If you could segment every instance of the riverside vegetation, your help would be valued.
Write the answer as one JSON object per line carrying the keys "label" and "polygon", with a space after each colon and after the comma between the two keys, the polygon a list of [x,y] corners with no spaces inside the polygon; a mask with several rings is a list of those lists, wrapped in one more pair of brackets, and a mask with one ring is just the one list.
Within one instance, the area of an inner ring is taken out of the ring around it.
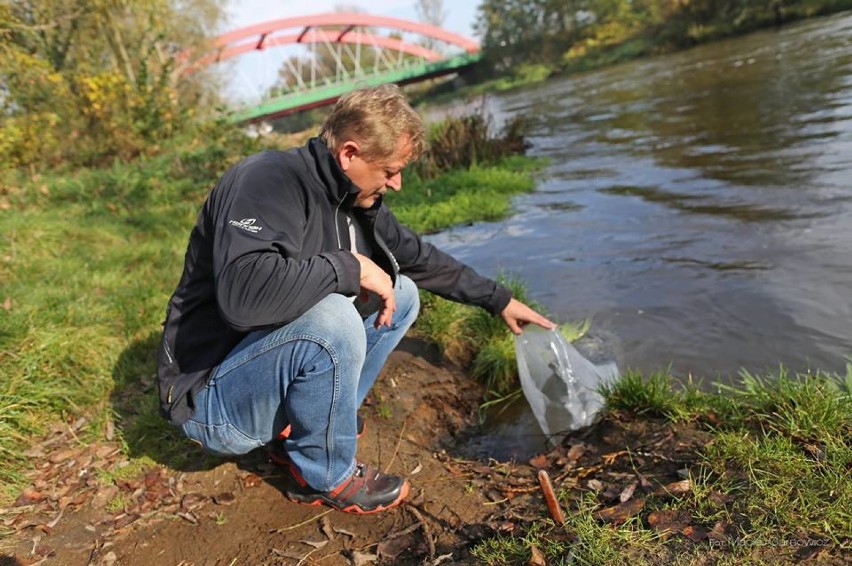
{"label": "riverside vegetation", "polygon": [[[131,464],[99,478],[104,486],[145,472],[156,460],[179,468],[189,457],[185,441],[157,415],[153,386],[154,356],[165,304],[180,272],[188,231],[210,186],[229,165],[254,150],[287,143],[276,138],[252,140],[224,123],[198,119],[195,109],[213,106],[216,99],[202,83],[179,83],[165,48],[176,36],[201,40],[203,23],[217,22],[216,2],[194,1],[205,8],[205,18],[186,18],[164,0],[139,2],[121,12],[117,3],[77,0],[70,2],[17,2],[0,6],[0,72],[5,77],[0,184],[0,450],[0,505],[10,504],[27,483],[24,473],[36,464],[23,451],[59,423],[87,423],[71,432],[78,444],[117,439]],[[842,564],[852,559],[852,369],[843,374],[744,376],[742,384],[711,393],[662,373],[645,377],[631,372],[605,392],[608,407],[600,425],[577,434],[538,463],[556,472],[559,500],[569,513],[563,526],[541,516],[508,534],[485,535],[472,550],[478,562],[507,563],[765,563],[809,558]],[[709,3],[606,2],[595,16],[574,6],[571,18],[538,18],[539,22],[575,22],[559,43],[545,30],[531,38],[541,49],[511,41],[515,59],[489,59],[512,79],[544,79],[555,67],[562,70],[659,51],[648,42],[664,37],[684,37],[665,45],[677,47],[773,22],[779,8],[784,20],[850,7],[847,0],[738,4],[738,9],[708,11]],[[431,232],[457,224],[498,219],[510,212],[510,196],[532,189],[537,163],[517,154],[522,149],[520,125],[512,125],[501,139],[489,141],[485,121],[473,116],[435,126],[431,134],[433,153],[406,175],[405,191],[389,198],[396,214],[415,229]],[[501,323],[479,311],[424,295],[424,310],[415,331],[484,382],[490,399],[518,395],[512,339]],[[627,449],[593,456],[592,444],[620,431]],[[568,4],[528,2],[526,15]],[[664,35],[664,15],[679,27],[686,35]],[[498,31],[486,27],[486,46],[501,47]],[[519,60],[517,53],[556,54],[551,60]],[[503,18],[508,29],[533,32],[538,28]],[[683,480],[659,486],[654,482],[673,473]],[[0,537],[14,530],[0,525]],[[106,507],[121,509],[118,498]]]}
{"label": "riverside vegetation", "polygon": [[[159,156],[51,174],[10,171],[2,177],[0,273],[4,282],[0,336],[4,354],[0,364],[0,444],[4,503],[10,502],[25,484],[23,473],[33,465],[22,451],[53,424],[86,416],[88,424],[75,434],[81,444],[118,436],[131,463],[117,476],[103,474],[104,485],[145,472],[156,461],[180,468],[189,457],[184,440],[158,416],[152,387],[155,350],[164,306],[181,265],[187,231],[211,183],[228,165],[272,140],[252,140],[221,124],[178,138]],[[842,560],[850,555],[852,517],[852,364],[845,375],[746,376],[742,385],[709,394],[690,384],[681,386],[665,373],[645,377],[631,372],[605,392],[608,407],[600,430],[614,425],[644,428],[630,441],[620,485],[578,478],[560,483],[559,500],[569,511],[564,526],[542,516],[517,533],[485,537],[472,551],[477,560],[493,564],[525,563],[539,554],[548,560],[608,564],[630,558],[651,564],[663,560],[698,561],[710,547],[720,563],[756,563],[803,556]],[[515,134],[478,145],[465,136],[452,134],[479,155],[463,154],[468,166],[439,171],[430,161],[407,173],[405,192],[393,195],[391,204],[401,220],[420,230],[435,231],[456,224],[499,218],[509,212],[509,196],[532,189],[537,162],[505,152],[521,147]],[[501,322],[479,311],[424,294],[424,312],[414,330],[486,383],[491,398],[509,395],[518,389],[512,338]],[[688,485],[674,496],[652,488],[656,471],[643,468],[649,434],[645,427],[653,427],[664,441],[666,426],[701,436],[677,464]],[[487,132],[479,118],[462,118],[460,124],[436,126],[431,137],[438,156],[447,131]],[[559,449],[548,464],[560,471]],[[575,436],[562,448],[587,442]],[[513,282],[516,293],[523,294],[523,284]]]}
{"label": "riverside vegetation", "polygon": [[757,0],[746,2],[735,0],[607,0],[596,2],[537,0],[483,0],[478,7],[475,30],[482,39],[483,60],[469,75],[470,85],[460,91],[454,86],[440,84],[421,95],[424,103],[458,97],[460,93],[471,95],[510,89],[543,81],[550,77],[597,68],[637,58],[668,53],[711,41],[786,24],[805,19],[852,9],[852,0]]}

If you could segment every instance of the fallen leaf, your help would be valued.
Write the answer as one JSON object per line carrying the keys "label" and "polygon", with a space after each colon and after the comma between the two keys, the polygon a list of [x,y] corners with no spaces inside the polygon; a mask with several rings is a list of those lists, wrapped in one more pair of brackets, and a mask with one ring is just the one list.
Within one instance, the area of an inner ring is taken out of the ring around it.
{"label": "fallen leaf", "polygon": [[708,497],[709,500],[718,505],[723,506],[731,502],[733,498],[729,495],[725,494],[715,491],[711,491],[710,495]]}
{"label": "fallen leaf", "polygon": [[354,533],[345,529],[334,527],[333,529],[335,533],[342,534],[351,538],[352,538],[356,537]]}
{"label": "fallen leaf", "polygon": [[591,479],[587,481],[587,486],[592,490],[597,492],[602,491],[604,487],[603,483],[599,480],[595,479]]}
{"label": "fallen leaf", "polygon": [[417,465],[410,473],[409,471],[409,475],[414,475],[422,471],[423,467],[421,463],[419,461]]}
{"label": "fallen leaf", "polygon": [[647,518],[648,523],[656,530],[660,531],[679,532],[688,525],[692,518],[689,512],[682,510],[659,510],[649,514]]}
{"label": "fallen leaf", "polygon": [[586,446],[582,443],[572,445],[568,451],[566,456],[568,460],[576,462],[578,460],[583,456],[586,451]]}
{"label": "fallen leaf", "polygon": [[654,492],[654,495],[662,496],[666,495],[675,496],[685,495],[691,491],[691,483],[689,479],[679,481],[670,483],[658,489]]}
{"label": "fallen leaf", "polygon": [[322,548],[327,545],[329,541],[328,540],[322,541],[316,541],[300,540],[299,542],[303,543],[312,547],[316,549],[318,549]]}
{"label": "fallen leaf", "polygon": [[230,492],[225,492],[217,495],[213,496],[213,500],[215,504],[223,506],[227,506],[232,504],[235,502],[236,498],[234,494]]}
{"label": "fallen leaf", "polygon": [[198,520],[195,515],[190,512],[179,512],[175,514],[181,518],[194,525],[198,525]]}
{"label": "fallen leaf", "polygon": [[321,532],[326,536],[328,540],[334,540],[335,536],[328,516],[323,515],[321,519],[320,524]]}
{"label": "fallen leaf", "polygon": [[79,450],[71,448],[61,450],[52,454],[48,457],[48,462],[55,464],[61,463],[71,458],[77,454]]}
{"label": "fallen leaf", "polygon": [[94,509],[102,509],[114,498],[120,494],[120,490],[116,485],[112,485],[99,489],[99,490],[91,501],[91,504]]}
{"label": "fallen leaf", "polygon": [[531,556],[527,562],[527,566],[546,566],[547,562],[542,552],[534,545],[530,545]]}
{"label": "fallen leaf", "polygon": [[200,494],[196,493],[189,493],[184,496],[181,500],[181,507],[183,510],[190,511],[197,509],[201,507],[206,503],[207,499],[206,497]]}
{"label": "fallen leaf", "polygon": [[255,487],[262,482],[262,478],[255,474],[247,474],[243,479],[243,483],[244,487],[248,488]]}
{"label": "fallen leaf", "polygon": [[700,526],[692,525],[688,525],[681,530],[681,533],[688,537],[688,538],[694,542],[700,542],[704,540],[708,537],[708,531],[704,528]]}
{"label": "fallen leaf", "polygon": [[14,506],[17,507],[34,504],[39,502],[43,500],[44,496],[41,492],[31,489],[25,489],[19,496],[15,501]]}
{"label": "fallen leaf", "polygon": [[374,562],[378,561],[378,556],[375,554],[364,553],[356,550],[353,550],[351,556],[353,566],[362,566]]}
{"label": "fallen leaf", "polygon": [[726,531],[727,525],[726,521],[721,520],[716,522],[712,530],[708,532],[708,538],[718,541],[722,541],[726,540],[727,536]]}
{"label": "fallen leaf", "polygon": [[408,533],[404,535],[387,538],[378,544],[377,550],[377,554],[380,559],[393,561],[404,551],[415,546],[416,541],[413,533]]}
{"label": "fallen leaf", "polygon": [[547,467],[548,463],[547,455],[542,454],[538,454],[540,455],[535,456],[529,460],[529,464],[534,468],[539,469]]}
{"label": "fallen leaf", "polygon": [[635,490],[639,482],[634,482],[626,487],[622,490],[619,496],[619,502],[624,503],[632,498]]}
{"label": "fallen leaf", "polygon": [[645,502],[644,498],[636,498],[596,512],[592,515],[598,520],[615,525],[619,525],[625,522],[631,517],[637,514],[644,506]]}

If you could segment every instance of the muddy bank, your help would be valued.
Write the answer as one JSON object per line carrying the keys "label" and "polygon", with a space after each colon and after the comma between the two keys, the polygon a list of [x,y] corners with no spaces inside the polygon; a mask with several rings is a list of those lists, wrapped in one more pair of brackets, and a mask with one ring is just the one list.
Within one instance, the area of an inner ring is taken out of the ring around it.
{"label": "muddy bank", "polygon": [[[409,340],[391,357],[364,412],[368,427],[359,447],[359,457],[393,473],[408,475],[413,489],[408,501],[398,508],[377,515],[357,516],[291,503],[282,494],[284,471],[258,451],[237,460],[218,460],[193,471],[168,469],[157,463],[129,474],[120,471],[133,465],[117,443],[81,444],[75,432],[81,422],[61,426],[28,453],[35,463],[31,486],[0,517],[4,529],[0,565],[118,565],[355,564],[480,564],[484,559],[472,553],[476,543],[499,536],[519,538],[534,524],[550,530],[549,539],[570,548],[583,534],[554,527],[537,479],[538,469],[547,470],[567,516],[593,499],[592,523],[618,525],[634,520],[655,531],[663,543],[622,558],[644,564],[672,561],[683,551],[705,548],[707,564],[730,558],[725,547],[747,518],[731,516],[731,521],[704,522],[696,515],[667,509],[668,504],[691,495],[690,471],[699,462],[699,452],[713,437],[698,424],[684,425],[612,412],[597,425],[569,437],[562,446],[519,463],[459,458],[452,441],[476,433],[476,411],[482,392],[479,386],[422,344]],[[843,563],[844,555],[831,548],[770,548],[762,558],[771,562],[812,560],[822,563]],[[538,549],[526,546],[518,563],[546,564]],[[732,501],[726,493],[703,494],[713,507],[726,508]],[[188,441],[186,450],[198,450]]]}
{"label": "muddy bank", "polygon": [[[368,563],[372,559],[420,562],[423,557],[463,559],[467,543],[484,535],[483,526],[497,510],[482,490],[474,488],[474,475],[445,451],[455,434],[473,425],[481,389],[456,368],[442,364],[436,355],[416,341],[408,341],[390,359],[365,410],[367,429],[359,447],[359,458],[411,479],[412,493],[404,507],[372,516],[359,517],[291,503],[281,494],[283,470],[270,462],[260,450],[237,460],[223,460],[210,469],[194,471],[170,470],[158,465],[142,470],[136,477],[108,481],[129,463],[117,442],[84,446],[75,438],[82,421],[53,429],[52,434],[28,453],[35,461],[31,485],[2,516],[6,532],[0,564],[142,564],[286,564],[323,559],[324,564]],[[198,450],[188,442],[186,450]]]}

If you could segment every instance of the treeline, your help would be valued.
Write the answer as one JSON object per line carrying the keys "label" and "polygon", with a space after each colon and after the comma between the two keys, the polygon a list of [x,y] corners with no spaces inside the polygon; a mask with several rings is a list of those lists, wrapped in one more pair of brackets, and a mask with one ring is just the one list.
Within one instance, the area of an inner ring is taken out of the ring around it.
{"label": "treeline", "polygon": [[702,42],[808,17],[852,8],[852,0],[481,0],[475,27],[482,42],[485,61],[492,69],[513,74],[535,73],[529,68],[542,65],[554,70],[568,70],[687,47]]}
{"label": "treeline", "polygon": [[223,17],[224,0],[8,0],[0,5],[0,169],[25,166],[41,169],[63,163],[92,165],[113,158],[130,158],[156,148],[157,144],[191,123],[199,111],[211,107],[216,95],[203,73],[184,75],[179,54],[212,36]]}

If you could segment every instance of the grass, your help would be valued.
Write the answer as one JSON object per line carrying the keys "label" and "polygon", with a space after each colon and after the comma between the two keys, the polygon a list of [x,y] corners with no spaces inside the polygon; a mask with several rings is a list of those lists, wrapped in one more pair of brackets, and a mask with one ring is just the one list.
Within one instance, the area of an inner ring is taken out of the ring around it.
{"label": "grass", "polygon": [[661,509],[685,510],[696,524],[712,527],[718,520],[730,525],[734,534],[708,548],[708,542],[694,544],[679,536],[662,537],[637,514],[619,527],[598,522],[592,513],[601,506],[594,493],[563,489],[559,497],[570,510],[562,528],[544,520],[533,522],[522,538],[497,536],[479,543],[473,551],[477,558],[489,564],[523,564],[530,558],[530,545],[544,551],[549,564],[671,563],[676,564],[704,563],[710,557],[713,564],[761,564],[793,561],[805,542],[819,546],[830,553],[826,558],[841,563],[852,551],[852,363],[844,376],[818,373],[791,375],[782,368],[777,374],[760,377],[745,373],[741,384],[722,387],[720,392],[706,393],[694,384],[681,384],[663,372],[645,378],[629,371],[622,380],[604,389],[608,412],[621,418],[658,419],[711,432],[712,438],[689,469],[691,493],[673,501],[649,497],[642,515]]}
{"label": "grass", "polygon": [[[202,455],[158,415],[155,375],[155,355],[166,305],[181,272],[187,239],[201,203],[217,178],[233,161],[260,148],[236,132],[211,129],[176,141],[159,156],[97,169],[65,170],[43,175],[24,171],[5,172],[0,179],[0,454],[0,504],[12,500],[26,483],[23,473],[33,465],[21,453],[56,422],[71,422],[85,415],[89,424],[80,434],[82,442],[103,440],[110,421],[114,423],[117,437],[134,461],[163,463],[175,468],[205,468],[217,461]],[[482,164],[469,171],[459,171],[425,181],[413,177],[394,208],[419,229],[437,230],[449,225],[497,218],[509,212],[509,196],[532,188],[532,170],[527,160],[508,158],[498,163]],[[487,197],[488,208],[479,197]]]}

